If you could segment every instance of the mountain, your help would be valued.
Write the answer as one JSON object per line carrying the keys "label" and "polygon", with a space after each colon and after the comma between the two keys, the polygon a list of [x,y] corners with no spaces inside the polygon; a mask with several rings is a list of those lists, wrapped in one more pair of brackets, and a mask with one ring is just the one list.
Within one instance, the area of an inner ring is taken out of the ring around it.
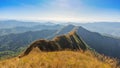
{"label": "mountain", "polygon": [[117,39],[115,38],[102,35],[96,32],[92,32],[80,26],[68,25],[66,26],[62,27],[64,28],[59,28],[55,30],[54,31],[55,28],[53,27],[54,29],[47,30],[33,31],[31,31],[23,33],[17,34],[13,34],[5,35],[0,37],[0,51],[3,53],[0,53],[1,57],[2,57],[9,54],[8,51],[13,54],[13,52],[15,53],[20,50],[22,49],[22,50],[26,48],[24,47],[28,47],[27,45],[31,42],[36,40],[44,38],[45,39],[51,40],[52,39],[56,36],[57,36],[61,35],[66,34],[73,30],[77,30],[76,31],[79,37],[80,36],[84,41],[85,43],[86,41],[86,45],[87,44],[93,49],[99,53],[102,54],[106,55],[111,57],[120,58],[119,47],[120,49],[120,39]]}
{"label": "mountain", "polygon": [[104,35],[108,34],[106,35],[113,35],[111,36],[115,37],[113,36],[118,37],[120,38],[120,22],[96,22],[94,23],[90,23],[82,24],[78,24],[76,25],[82,26],[88,30],[95,32],[98,32]]}
{"label": "mountain", "polygon": [[[39,28],[40,30],[40,27],[43,27],[43,29],[45,25],[45,27],[49,26],[47,27],[51,26],[56,25],[55,23],[58,23],[63,26],[63,25],[67,25],[69,23],[65,23],[61,24],[63,23],[60,24],[60,22],[54,22],[54,23],[48,22],[42,22],[44,21],[38,22],[34,22],[24,21],[10,20],[4,20],[2,21],[1,19],[0,24],[0,36],[9,33],[7,34],[11,33],[15,33],[13,32],[17,33],[21,33],[22,31],[25,32],[27,30],[34,30],[38,29],[38,28],[36,28],[34,26],[38,27],[37,26],[37,24]],[[120,39],[120,22],[100,22],[86,23],[82,23],[84,24],[78,23],[70,22],[71,24],[75,24],[75,25],[84,27],[86,29],[91,31],[100,33],[104,35],[111,36],[117,38],[119,37]],[[33,27],[29,29],[30,28],[25,28],[28,27]],[[22,29],[23,27],[25,30]],[[36,29],[32,29],[34,28],[35,28]],[[21,30],[20,29],[21,27]]]}
{"label": "mountain", "polygon": [[24,68],[22,67],[29,68],[117,68],[117,61],[114,59],[108,58],[110,57],[105,58],[105,56],[100,55],[98,56],[102,58],[101,59],[97,57],[96,58],[96,54],[89,50],[87,46],[84,42],[77,34],[74,30],[73,32],[68,33],[64,35],[61,35],[56,37],[51,40],[38,40],[34,42],[27,48],[23,54],[18,57],[1,61],[0,62],[0,68],[6,67],[7,68]]}
{"label": "mountain", "polygon": [[24,55],[28,55],[33,49],[37,47],[38,48],[42,51],[56,51],[68,49],[71,50],[83,50],[83,51],[87,50],[87,46],[81,38],[77,35],[75,31],[73,31],[71,32],[66,35],[56,36],[58,37],[53,38],[53,40],[38,40],[32,43],[26,50],[23,55],[24,57]]}
{"label": "mountain", "polygon": [[40,23],[32,22],[27,22],[14,20],[4,20],[2,21],[1,19],[0,24],[0,29],[7,28],[11,28],[21,26],[19,27],[24,26],[28,27],[38,25]]}
{"label": "mountain", "polygon": [[16,54],[16,52],[19,52],[22,48],[22,50],[26,48],[29,43],[36,40],[46,38],[56,32],[56,30],[42,30],[40,31],[33,31],[35,32],[31,31],[27,32],[18,34],[12,34],[1,36],[0,37],[0,56],[1,58],[5,56],[11,55],[11,53],[14,54],[12,53]]}
{"label": "mountain", "polygon": [[74,25],[70,25],[68,26],[64,26],[60,29],[59,29],[52,35],[48,37],[48,39],[52,39],[56,36],[64,34],[68,34],[67,33],[72,31],[75,26]]}
{"label": "mountain", "polygon": [[48,30],[56,30],[62,28],[64,26],[55,24],[54,25],[42,24],[38,24],[40,25],[30,26],[32,27],[20,26],[22,27],[18,26],[20,27],[8,28],[0,29],[0,36],[7,35],[13,33],[15,34],[22,33],[30,31],[35,31],[46,30],[50,29]]}
{"label": "mountain", "polygon": [[[61,31],[63,35],[64,34],[65,34],[72,30],[76,30],[78,35],[92,48],[96,50],[94,51],[96,51],[102,54],[113,57],[118,58],[120,58],[120,52],[119,54],[120,49],[119,51],[120,45],[120,39],[117,39],[115,38],[102,35],[96,32],[92,32],[87,30],[84,28],[80,26],[69,25],[63,28],[65,30],[61,30],[61,29],[57,31],[60,31],[56,34],[61,35]],[[68,28],[71,28],[69,31]]]}
{"label": "mountain", "polygon": [[115,57],[120,58],[120,52],[119,54],[120,49],[119,51],[120,45],[120,39],[118,39],[110,37],[104,36],[100,34],[95,32],[91,32],[83,28],[78,28],[78,32],[77,30],[78,33],[83,39],[86,43],[98,52],[102,54],[106,54],[104,55]]}

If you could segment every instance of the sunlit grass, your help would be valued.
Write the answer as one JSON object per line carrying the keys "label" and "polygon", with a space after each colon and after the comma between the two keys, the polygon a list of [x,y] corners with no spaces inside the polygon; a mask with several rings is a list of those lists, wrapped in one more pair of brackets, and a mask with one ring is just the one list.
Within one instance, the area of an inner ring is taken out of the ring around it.
{"label": "sunlit grass", "polygon": [[[109,60],[107,59],[106,58],[106,62],[105,62],[98,60],[99,59],[95,57],[91,52],[87,51],[83,53],[84,52],[76,51],[78,52],[74,51],[66,51],[50,52],[40,52],[34,51],[32,52],[28,55],[22,58],[16,58],[5,60],[0,62],[0,68],[115,68],[115,66],[116,62],[113,62],[112,66],[111,64],[107,62]],[[111,60],[113,59],[108,59],[110,60]]]}

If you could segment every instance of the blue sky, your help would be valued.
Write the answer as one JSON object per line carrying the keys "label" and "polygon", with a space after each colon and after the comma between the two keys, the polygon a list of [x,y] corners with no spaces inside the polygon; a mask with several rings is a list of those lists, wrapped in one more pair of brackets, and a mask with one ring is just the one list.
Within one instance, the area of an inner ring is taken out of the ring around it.
{"label": "blue sky", "polygon": [[86,22],[101,21],[111,21],[120,22],[120,0],[0,0],[0,19],[9,19],[26,20],[47,20],[64,21],[79,22],[77,21]]}

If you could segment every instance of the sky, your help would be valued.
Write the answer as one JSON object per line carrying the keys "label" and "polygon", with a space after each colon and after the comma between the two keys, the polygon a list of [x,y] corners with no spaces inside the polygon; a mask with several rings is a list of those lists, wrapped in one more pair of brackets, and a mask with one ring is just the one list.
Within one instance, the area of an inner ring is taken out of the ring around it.
{"label": "sky", "polygon": [[49,21],[60,21],[77,22],[92,22],[103,21],[116,22],[120,22],[120,0],[0,0],[0,20],[7,19],[25,20],[32,20],[37,21],[42,20]]}

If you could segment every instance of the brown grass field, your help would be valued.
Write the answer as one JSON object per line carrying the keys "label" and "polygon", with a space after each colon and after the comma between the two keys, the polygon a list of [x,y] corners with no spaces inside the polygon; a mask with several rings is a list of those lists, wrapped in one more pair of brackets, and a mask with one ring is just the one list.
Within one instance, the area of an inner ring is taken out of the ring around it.
{"label": "brown grass field", "polygon": [[0,61],[0,68],[116,68],[116,63],[118,62],[113,59],[109,59],[107,58],[103,59],[106,61],[101,61],[97,58],[89,51],[84,52],[84,53],[80,51],[66,51],[50,52],[41,52],[36,49],[33,50],[35,51],[33,51],[28,55],[22,58],[15,57],[15,58],[8,59]]}

